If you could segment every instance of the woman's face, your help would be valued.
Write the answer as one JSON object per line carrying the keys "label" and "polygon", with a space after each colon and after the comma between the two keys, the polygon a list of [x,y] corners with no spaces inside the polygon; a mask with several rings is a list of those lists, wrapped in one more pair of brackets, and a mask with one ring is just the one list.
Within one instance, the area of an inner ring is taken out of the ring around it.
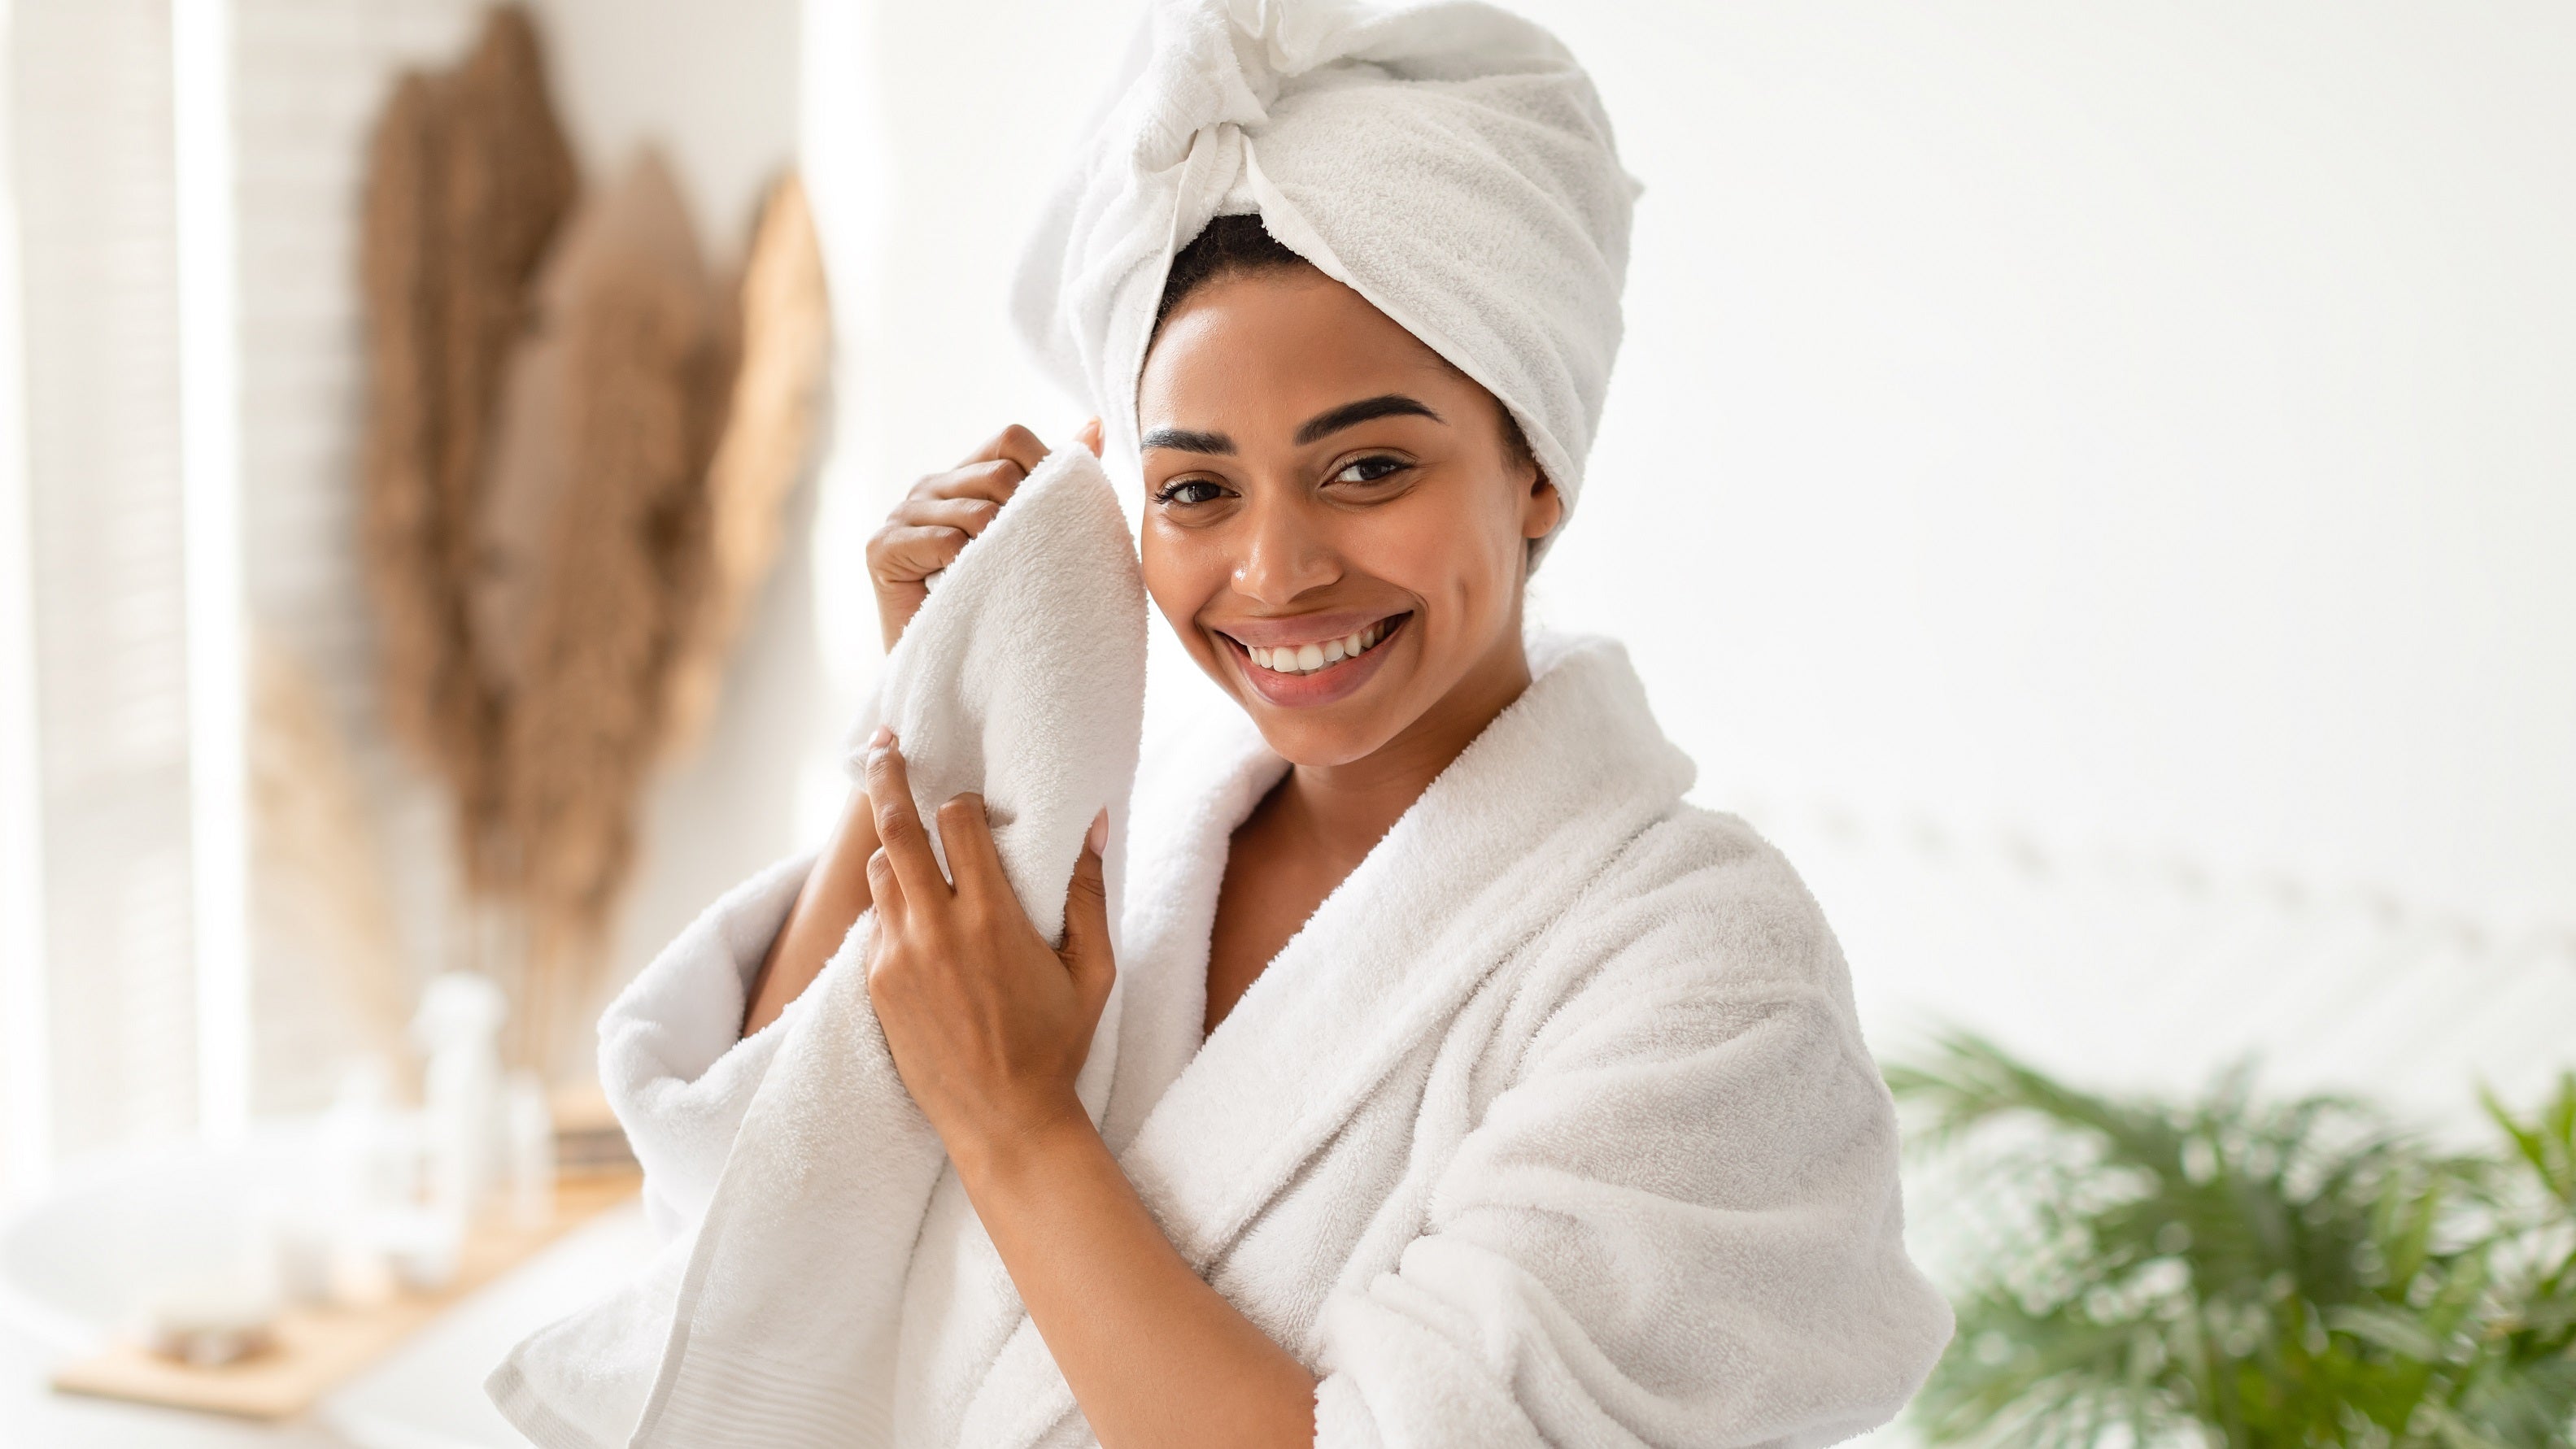
{"label": "woman's face", "polygon": [[1199,287],[1167,318],[1139,380],[1139,427],[1146,494],[1141,538],[1144,579],[1157,605],[1202,667],[1247,710],[1273,749],[1300,766],[1341,765],[1372,755],[1410,730],[1437,729],[1445,714],[1476,710],[1472,731],[1526,681],[1518,624],[1527,543],[1555,526],[1560,503],[1531,462],[1512,456],[1499,401],[1351,290],[1307,266],[1220,277]]}

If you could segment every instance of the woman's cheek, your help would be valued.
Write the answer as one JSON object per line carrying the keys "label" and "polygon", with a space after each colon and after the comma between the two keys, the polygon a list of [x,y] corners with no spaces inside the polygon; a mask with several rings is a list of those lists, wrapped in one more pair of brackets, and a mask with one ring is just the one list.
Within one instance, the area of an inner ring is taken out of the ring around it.
{"label": "woman's cheek", "polygon": [[1156,609],[1192,655],[1212,665],[1214,654],[1195,622],[1223,582],[1221,567],[1211,580],[1204,549],[1186,536],[1172,537],[1173,527],[1159,522],[1149,513],[1140,534],[1140,568],[1147,591]]}
{"label": "woman's cheek", "polygon": [[1172,559],[1172,546],[1163,539],[1164,527],[1149,514],[1140,533],[1140,570],[1148,593],[1158,610],[1177,626],[1196,612],[1182,607],[1179,571]]}

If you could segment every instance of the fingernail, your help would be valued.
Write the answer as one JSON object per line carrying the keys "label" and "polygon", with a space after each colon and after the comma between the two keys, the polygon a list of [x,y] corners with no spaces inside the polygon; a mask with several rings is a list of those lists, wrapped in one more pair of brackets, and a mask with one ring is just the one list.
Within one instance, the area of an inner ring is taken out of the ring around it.
{"label": "fingernail", "polygon": [[874,732],[868,742],[868,748],[872,750],[883,747],[892,741],[894,737],[890,727],[881,724]]}
{"label": "fingernail", "polygon": [[1095,816],[1087,834],[1087,844],[1094,854],[1104,854],[1108,831],[1108,814],[1104,809]]}

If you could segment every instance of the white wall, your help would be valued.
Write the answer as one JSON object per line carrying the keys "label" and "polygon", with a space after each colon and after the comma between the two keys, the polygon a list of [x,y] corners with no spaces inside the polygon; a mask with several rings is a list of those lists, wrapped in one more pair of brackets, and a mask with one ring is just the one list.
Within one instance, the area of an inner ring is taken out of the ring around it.
{"label": "white wall", "polygon": [[2220,860],[2367,877],[2483,910],[2567,912],[2576,869],[2576,582],[2561,562],[2576,539],[2576,347],[2576,174],[2562,163],[2576,120],[2576,13],[2535,6],[2274,5],[1705,7],[1537,4],[1596,69],[1647,192],[1631,286],[1633,333],[1596,463],[1598,507],[1570,539],[1550,597],[1566,618],[1625,619],[1714,779],[1917,805],[1957,819],[2014,818],[2054,835],[2175,842]]}
{"label": "white wall", "polygon": [[815,543],[828,654],[846,692],[870,670],[879,641],[859,550],[897,496],[919,476],[951,466],[1014,421],[1052,440],[1067,436],[1088,414],[1040,380],[1006,322],[1007,285],[1028,221],[1097,96],[1095,78],[1124,42],[1135,10],[1126,3],[953,0],[934,6],[859,0],[807,0],[805,159],[815,185],[833,278],[840,354],[839,445],[830,468]]}
{"label": "white wall", "polygon": [[663,147],[697,211],[702,238],[718,256],[738,252],[765,185],[794,160],[799,106],[800,4],[788,0],[529,0],[545,43],[554,98],[588,177],[604,178],[648,143]]}
{"label": "white wall", "polygon": [[[1875,1031],[1962,1019],[2071,1067],[2169,1081],[2250,1044],[2305,1061],[2300,1075],[2384,1082],[2392,1051],[2420,1069],[2424,1100],[2458,1100],[2474,1064],[2518,1082],[2566,1053],[2541,1014],[2576,1004],[2576,538],[2576,176],[2562,162],[2576,119],[2576,14],[2540,5],[2195,4],[2119,9],[1988,0],[1936,8],[1532,0],[1596,73],[1644,196],[1629,290],[1630,328],[1582,510],[1538,586],[1543,617],[1628,638],[1668,730],[1701,761],[1701,799],[1748,812],[1791,847],[1843,929]],[[847,583],[858,544],[898,487],[1018,418],[1053,436],[1081,416],[1029,373],[1002,315],[1017,244],[1135,10],[1131,3],[810,4],[839,48],[805,62],[879,98],[846,104],[812,163],[855,197],[830,237],[862,351],[817,559]],[[2468,988],[2530,1031],[2508,1044],[2454,1010],[2436,1049],[2409,1038],[2408,1011],[2327,1031],[2320,995],[2408,1001]],[[865,618],[855,585],[826,630]]]}

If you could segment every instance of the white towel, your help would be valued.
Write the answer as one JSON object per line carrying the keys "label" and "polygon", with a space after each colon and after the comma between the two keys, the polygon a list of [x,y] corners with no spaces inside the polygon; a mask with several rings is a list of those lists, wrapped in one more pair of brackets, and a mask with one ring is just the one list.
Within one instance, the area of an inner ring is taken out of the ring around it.
{"label": "white towel", "polygon": [[[672,1062],[709,1060],[707,1037],[740,1023],[744,973],[688,971],[712,946],[755,964],[791,902],[804,865],[793,861],[755,879],[710,911],[625,993],[603,1020],[603,1067],[622,1117],[641,1128],[660,1222],[702,1221],[646,1273],[605,1301],[531,1336],[486,1385],[512,1422],[549,1449],[625,1444],[689,1446],[835,1443],[857,1424],[882,1441],[890,1419],[903,1293],[920,1227],[946,1163],[938,1138],[902,1086],[866,994],[867,916],[786,1016],[693,1081],[674,1078]],[[1042,934],[1059,938],[1067,884],[1094,815],[1112,815],[1104,871],[1115,932],[1128,802],[1141,738],[1145,613],[1134,548],[1107,476],[1085,450],[1052,453],[947,572],[886,663],[873,714],[897,731],[924,824],[951,795],[981,789],[1005,871]],[[1096,1120],[1113,1074],[1120,998],[1114,991],[1076,1089]],[[710,1149],[730,1138],[720,1180],[706,1181]]]}
{"label": "white towel", "polygon": [[1018,323],[1059,380],[1091,403],[1122,460],[1135,456],[1136,385],[1170,259],[1217,215],[1257,212],[1272,236],[1360,295],[1498,397],[1515,415],[1571,516],[1622,331],[1621,302],[1636,184],[1619,165],[1609,120],[1589,79],[1563,45],[1541,27],[1484,3],[1338,0],[1156,0],[1110,91],[1112,101],[1050,205],[1023,261],[1014,307]]}

